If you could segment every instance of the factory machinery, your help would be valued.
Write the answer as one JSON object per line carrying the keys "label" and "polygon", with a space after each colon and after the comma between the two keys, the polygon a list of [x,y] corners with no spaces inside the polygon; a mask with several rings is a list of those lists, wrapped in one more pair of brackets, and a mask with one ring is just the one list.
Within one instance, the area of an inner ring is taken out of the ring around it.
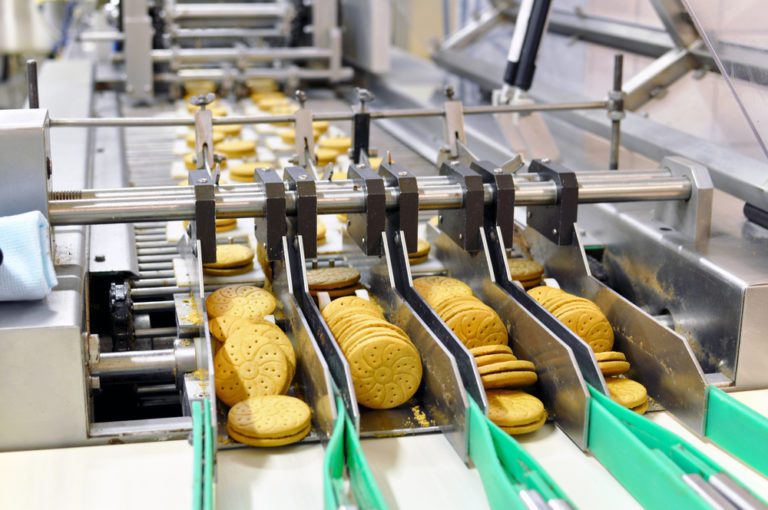
{"label": "factory machinery", "polygon": [[[117,449],[116,444],[170,442],[192,452],[182,464],[189,474],[184,487],[168,487],[174,507],[229,508],[259,506],[281,507],[323,504],[327,508],[445,507],[540,508],[607,507],[764,508],[768,490],[768,421],[764,414],[768,382],[766,230],[743,217],[712,183],[721,178],[700,162],[675,154],[663,157],[655,168],[629,169],[619,164],[624,103],[620,57],[609,96],[568,102],[497,101],[494,105],[464,105],[450,85],[433,105],[418,104],[387,84],[400,78],[396,68],[377,79],[380,41],[374,31],[355,30],[353,24],[383,8],[376,2],[342,2],[346,33],[342,38],[336,2],[314,0],[310,9],[302,3],[204,4],[122,2],[114,28],[99,10],[82,14],[67,58],[28,67],[29,108],[0,111],[0,216],[40,210],[50,223],[57,286],[44,300],[0,302],[0,394],[6,411],[0,424],[0,450],[7,452],[84,446]],[[274,450],[249,449],[227,437],[224,411],[214,392],[213,350],[204,299],[212,290],[235,283],[269,287],[281,305],[274,316],[297,350],[297,389],[313,411],[311,433],[298,444]],[[358,405],[349,367],[307,286],[307,269],[347,266],[359,269],[368,292],[410,337],[420,354],[425,376],[413,400],[397,409],[372,410]],[[505,322],[513,349],[539,369],[535,390],[551,417],[544,430],[516,441],[488,422],[486,393],[471,354],[413,287],[414,278],[442,274],[465,281]],[[513,281],[507,260],[521,254],[543,263],[549,283],[595,302],[613,325],[617,346],[632,362],[631,377],[646,386],[652,403],[644,417],[613,404],[592,349]],[[522,158],[485,128],[497,117],[599,111],[611,126],[606,168],[577,169],[551,157]],[[273,165],[255,169],[253,183],[230,183],[214,139],[215,127],[238,125],[278,155]],[[269,468],[233,475],[232,455],[290,459],[308,447],[322,450],[318,488],[288,471],[268,474]],[[202,265],[216,261],[216,245],[228,242],[259,244],[259,266],[242,276],[205,276]],[[270,114],[254,110],[244,90],[270,79],[295,98],[295,112]],[[313,121],[353,138],[349,153],[328,166],[317,163]],[[372,445],[390,440],[405,458],[428,457],[420,472],[392,462]],[[179,144],[193,130],[194,169],[181,171],[187,184],[178,186]],[[547,13],[533,9],[524,41],[540,40]],[[421,237],[433,246],[427,264],[411,265],[408,254]],[[182,95],[200,80],[214,80],[218,94]],[[294,128],[293,143],[268,142],[276,125]],[[236,232],[217,234],[215,220],[238,218]],[[318,220],[328,225],[330,248],[317,242]],[[231,478],[257,486],[239,500]],[[213,101],[230,109],[226,116],[214,116]],[[433,468],[449,484],[422,474]],[[515,62],[505,79],[514,87]],[[343,54],[358,70],[342,65]]]}

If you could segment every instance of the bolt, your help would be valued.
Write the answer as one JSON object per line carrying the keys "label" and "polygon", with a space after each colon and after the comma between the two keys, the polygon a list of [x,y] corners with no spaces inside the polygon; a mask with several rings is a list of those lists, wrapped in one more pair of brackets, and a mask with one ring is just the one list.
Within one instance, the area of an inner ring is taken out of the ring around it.
{"label": "bolt", "polygon": [[361,240],[364,245],[366,242],[366,238],[364,237],[363,236]]}
{"label": "bolt", "polygon": [[307,175],[302,174],[302,175],[299,176],[299,180],[303,180],[302,181],[307,179]]}
{"label": "bolt", "polygon": [[355,166],[359,169],[365,168],[365,164],[361,163],[360,163]]}
{"label": "bolt", "polygon": [[100,377],[96,376],[90,376],[89,379],[90,386],[92,390],[97,390],[101,389],[100,381]]}
{"label": "bolt", "polygon": [[464,234],[460,233],[459,232],[458,237],[460,240],[463,239],[463,235]]}
{"label": "bolt", "polygon": [[445,97],[449,100],[453,100],[455,94],[455,90],[452,85],[449,85],[444,88],[444,93]]}
{"label": "bolt", "polygon": [[398,176],[401,177],[405,177],[409,174],[408,173],[404,171],[400,171],[399,173],[398,171]]}
{"label": "bolt", "polygon": [[542,158],[541,161],[542,163],[546,164],[551,162],[550,158]]}
{"label": "bolt", "polygon": [[200,178],[195,182],[202,184],[204,184],[208,182],[208,179],[206,178]]}
{"label": "bolt", "polygon": [[294,95],[295,98],[299,103],[301,107],[303,109],[307,99],[306,93],[302,90],[296,90],[295,94]]}
{"label": "bolt", "polygon": [[450,164],[451,166],[455,166],[459,164],[459,161],[455,160],[451,161]]}
{"label": "bolt", "polygon": [[97,262],[104,262],[106,259],[105,255],[99,254],[97,255],[95,255],[94,260]]}
{"label": "bolt", "polygon": [[356,92],[360,103],[360,112],[367,112],[367,103],[372,102],[375,98],[373,94],[368,90],[364,88],[356,88]]}
{"label": "bolt", "polygon": [[555,227],[553,230],[552,228],[552,233],[553,235],[557,235],[558,233],[558,231]]}
{"label": "bolt", "polygon": [[527,218],[531,218],[532,217],[532,213],[531,211],[527,211]]}

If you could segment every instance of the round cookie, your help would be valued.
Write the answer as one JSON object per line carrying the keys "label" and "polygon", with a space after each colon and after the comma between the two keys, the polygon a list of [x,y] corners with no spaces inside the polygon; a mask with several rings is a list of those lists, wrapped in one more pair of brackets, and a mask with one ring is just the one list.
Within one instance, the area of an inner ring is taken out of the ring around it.
{"label": "round cookie", "polygon": [[500,353],[498,354],[491,354],[475,357],[475,361],[478,368],[498,363],[504,362],[513,361],[517,360],[516,355],[509,353]]}
{"label": "round cookie", "polygon": [[452,278],[439,276],[429,276],[416,279],[413,283],[414,288],[433,308],[443,300],[458,296],[472,296],[473,293],[470,287],[463,282]]}
{"label": "round cookie", "polygon": [[581,308],[575,308],[561,314],[557,314],[557,318],[565,325],[590,345],[595,352],[601,352],[608,351],[612,348],[614,340],[613,331],[610,324],[605,316],[598,310],[592,310]]}
{"label": "round cookie", "polygon": [[318,146],[323,149],[327,149],[335,151],[337,155],[345,152],[349,150],[351,146],[351,137],[327,137],[322,139],[318,141]]}
{"label": "round cookie", "polygon": [[544,271],[544,267],[534,260],[528,259],[517,258],[513,259],[508,259],[508,264],[512,280],[530,280],[540,278]]}
{"label": "round cookie", "polygon": [[[223,133],[219,132],[220,133],[214,132],[212,135],[212,141],[216,149],[218,149],[218,144],[223,143],[225,137]],[[196,147],[195,146],[196,140],[196,135],[194,131],[190,131],[185,137],[187,145],[192,148]]]}
{"label": "round cookie", "polygon": [[506,327],[494,310],[480,310],[472,309],[466,311],[460,312],[455,315],[446,323],[467,348],[471,348],[483,345],[503,345],[508,343],[508,339]]}
{"label": "round cookie", "polygon": [[231,137],[240,136],[243,126],[239,124],[222,124],[218,125],[213,125],[213,133],[221,133],[227,137]]}
{"label": "round cookie", "polygon": [[[338,152],[330,149],[317,148],[315,151],[316,156],[318,165],[324,166],[330,163],[334,163],[339,154]],[[346,172],[334,172],[332,176],[332,181],[342,180],[346,180],[347,176]]]}
{"label": "round cookie", "polygon": [[646,413],[649,407],[649,402],[647,399],[644,403],[638,406],[631,408],[631,410],[641,415]]}
{"label": "round cookie", "polygon": [[431,250],[431,245],[428,241],[419,238],[417,241],[417,246],[415,251],[408,253],[409,257],[420,257],[428,255]]}
{"label": "round cookie", "polygon": [[522,391],[514,390],[493,390],[487,392],[488,408],[487,413],[488,417],[492,422],[501,427],[515,427],[528,425],[540,421],[542,417],[546,418],[546,411],[541,401],[534,396]]}
{"label": "round cookie", "polygon": [[219,152],[228,158],[232,159],[250,156],[255,156],[256,152],[256,142],[253,140],[229,139],[216,144],[215,147],[216,152]]}
{"label": "round cookie", "polygon": [[316,240],[320,241],[321,240],[325,239],[327,233],[327,229],[325,224],[321,221],[323,220],[318,220],[317,223],[317,227]]}
{"label": "round cookie", "polygon": [[564,293],[561,289],[556,288],[547,286],[540,286],[532,289],[528,291],[528,294],[536,300],[540,302],[545,297],[557,294]]}
{"label": "round cookie", "polygon": [[206,307],[209,317],[213,318],[225,315],[232,315],[244,317],[256,320],[261,319],[274,311],[277,304],[275,298],[267,291],[261,288],[244,285],[233,285],[216,290],[206,298]]}
{"label": "round cookie", "polygon": [[340,297],[355,295],[355,291],[364,287],[359,284],[355,284],[350,286],[335,288],[337,289],[316,289],[310,288],[310,294],[315,297],[321,292],[326,292],[331,299],[334,299]]}
{"label": "round cookie", "polygon": [[307,282],[310,289],[319,290],[325,290],[336,289],[352,285],[358,282],[360,278],[360,273],[356,269],[349,267],[330,267],[326,268],[311,269],[307,271]]}
{"label": "round cookie", "polygon": [[262,395],[276,395],[282,393],[288,385],[289,367],[285,355],[279,346],[262,337],[248,335],[235,338],[231,337],[218,351],[214,359],[214,379],[217,397],[230,407],[250,397]]}
{"label": "round cookie", "polygon": [[209,320],[209,331],[218,341],[223,342],[235,331],[240,327],[257,322],[256,320],[230,315],[223,315]]}
{"label": "round cookie", "polygon": [[311,426],[306,427],[298,433],[288,436],[276,438],[253,438],[239,433],[227,426],[227,434],[233,439],[243,444],[256,447],[277,447],[295,443],[300,441],[309,434],[311,430]]}
{"label": "round cookie", "polygon": [[609,391],[612,400],[623,406],[631,409],[642,405],[647,402],[648,398],[646,389],[642,384],[630,379],[619,377],[611,377],[606,379],[606,385]]}
{"label": "round cookie", "polygon": [[235,404],[228,412],[228,427],[237,433],[256,439],[271,439],[291,436],[301,432],[311,425],[311,410],[308,405],[298,398],[282,395],[270,395],[253,397]]}
{"label": "round cookie", "polygon": [[598,366],[600,370],[604,376],[614,376],[623,374],[629,371],[630,367],[629,363],[625,361],[605,361],[603,362],[598,362]]}
{"label": "round cookie", "polygon": [[468,350],[475,358],[480,357],[485,355],[500,354],[513,354],[512,349],[506,344],[501,345],[492,345],[475,347]]}
{"label": "round cookie", "polygon": [[429,258],[427,254],[423,256],[417,257],[409,257],[409,263],[411,266],[416,265],[422,264],[427,262]]}
{"label": "round cookie", "polygon": [[386,337],[381,337],[368,340],[358,344],[346,354],[348,360],[358,402],[367,407],[374,409],[387,409],[396,407],[408,401],[418,389],[422,376],[422,366],[418,351],[410,344],[405,344]]}
{"label": "round cookie", "polygon": [[231,267],[227,268],[217,268],[203,267],[203,274],[211,276],[235,276],[248,273],[252,271],[254,267],[253,261],[242,266]]}
{"label": "round cookie", "polygon": [[336,299],[332,301],[322,310],[322,315],[327,321],[338,314],[355,313],[355,310],[361,308],[366,309],[383,319],[384,315],[380,307],[372,301],[356,296],[349,296]]}
{"label": "round cookie", "polygon": [[240,267],[252,262],[254,255],[253,250],[248,246],[240,244],[226,244],[224,245],[217,245],[216,250],[216,262],[204,264],[204,268],[213,269],[224,269],[236,267]]}
{"label": "round cookie", "polygon": [[273,164],[272,162],[260,161],[250,161],[235,165],[230,169],[229,174],[233,181],[242,182],[254,182],[255,169],[268,169],[272,168]]}
{"label": "round cookie", "polygon": [[249,337],[257,337],[267,341],[274,345],[278,346],[285,356],[289,370],[288,384],[295,373],[296,363],[296,355],[292,344],[290,340],[278,326],[268,321],[254,321],[242,325],[231,331],[227,337],[227,341],[240,342],[247,342]]}
{"label": "round cookie", "polygon": [[515,388],[529,386],[535,384],[537,380],[537,374],[533,371],[510,371],[506,372],[495,373],[481,376],[481,380],[485,389],[508,388]]}
{"label": "round cookie", "polygon": [[506,361],[483,365],[484,366],[479,366],[478,371],[481,376],[484,375],[513,371],[535,371],[535,366],[532,362],[524,360],[512,360],[510,361]]}
{"label": "round cookie", "polygon": [[499,427],[504,431],[510,435],[521,435],[530,433],[535,431],[542,427],[546,422],[547,416],[545,415],[538,420],[530,424],[526,425],[517,426],[509,427]]}
{"label": "round cookie", "polygon": [[[337,313],[326,320],[329,327],[334,333],[335,337],[345,334],[347,329],[352,327],[357,324],[375,319],[383,319],[381,312],[366,308],[361,307],[354,309],[354,313]],[[343,296],[346,297],[358,297],[356,296]]]}
{"label": "round cookie", "polygon": [[595,353],[595,357],[598,362],[607,361],[626,361],[626,357],[624,353],[617,351],[604,351],[606,352]]}

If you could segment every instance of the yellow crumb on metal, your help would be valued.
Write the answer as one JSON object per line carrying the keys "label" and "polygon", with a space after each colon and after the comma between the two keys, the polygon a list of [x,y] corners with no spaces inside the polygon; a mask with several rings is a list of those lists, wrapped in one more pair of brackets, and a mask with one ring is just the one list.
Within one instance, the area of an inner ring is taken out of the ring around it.
{"label": "yellow crumb on metal", "polygon": [[434,424],[428,419],[426,414],[420,409],[419,405],[414,405],[410,408],[413,415],[420,427],[430,427]]}

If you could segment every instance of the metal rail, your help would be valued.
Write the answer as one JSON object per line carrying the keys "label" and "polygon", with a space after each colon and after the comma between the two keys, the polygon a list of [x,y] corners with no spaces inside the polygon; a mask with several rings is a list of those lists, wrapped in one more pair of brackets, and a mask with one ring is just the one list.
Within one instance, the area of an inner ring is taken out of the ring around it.
{"label": "metal rail", "polygon": [[[49,127],[169,127],[194,126],[194,117],[185,118],[169,117],[162,118],[148,117],[127,118],[117,117],[89,118],[49,118]],[[488,106],[466,106],[462,112],[466,115],[475,115],[501,113],[520,113],[575,110],[587,110],[606,109],[610,103],[606,100],[571,103],[527,104]],[[214,117],[212,121],[212,125],[255,124],[269,124],[291,122],[295,120],[294,115],[261,115],[257,116]],[[424,117],[444,117],[445,111],[439,108],[416,108],[391,110],[370,111],[371,119],[413,118]],[[353,121],[354,112],[328,112],[314,114],[313,119],[319,121]]]}
{"label": "metal rail", "polygon": [[[144,188],[130,188],[123,190],[83,190],[81,199],[49,200],[49,218],[52,225],[73,225],[194,219],[195,213],[195,199],[193,186],[182,187]],[[687,200],[691,193],[691,182],[686,178],[661,174],[656,178],[626,177],[620,173],[613,172],[600,178],[592,176],[579,182],[579,203],[675,200]],[[220,186],[216,192],[216,214],[218,218],[263,217],[266,209],[266,196],[258,184]],[[325,214],[365,212],[367,195],[351,181],[318,182],[317,197],[318,214]],[[425,210],[462,208],[464,196],[461,186],[444,178],[425,180],[419,178],[419,208]],[[557,187],[553,182],[532,180],[515,177],[516,194],[515,203],[521,206],[554,204],[557,199]],[[385,191],[387,208],[392,209],[399,203],[399,188],[389,186]],[[287,214],[295,214],[297,196],[294,191],[285,190]],[[485,184],[485,202],[490,203],[495,199],[492,185]]]}

